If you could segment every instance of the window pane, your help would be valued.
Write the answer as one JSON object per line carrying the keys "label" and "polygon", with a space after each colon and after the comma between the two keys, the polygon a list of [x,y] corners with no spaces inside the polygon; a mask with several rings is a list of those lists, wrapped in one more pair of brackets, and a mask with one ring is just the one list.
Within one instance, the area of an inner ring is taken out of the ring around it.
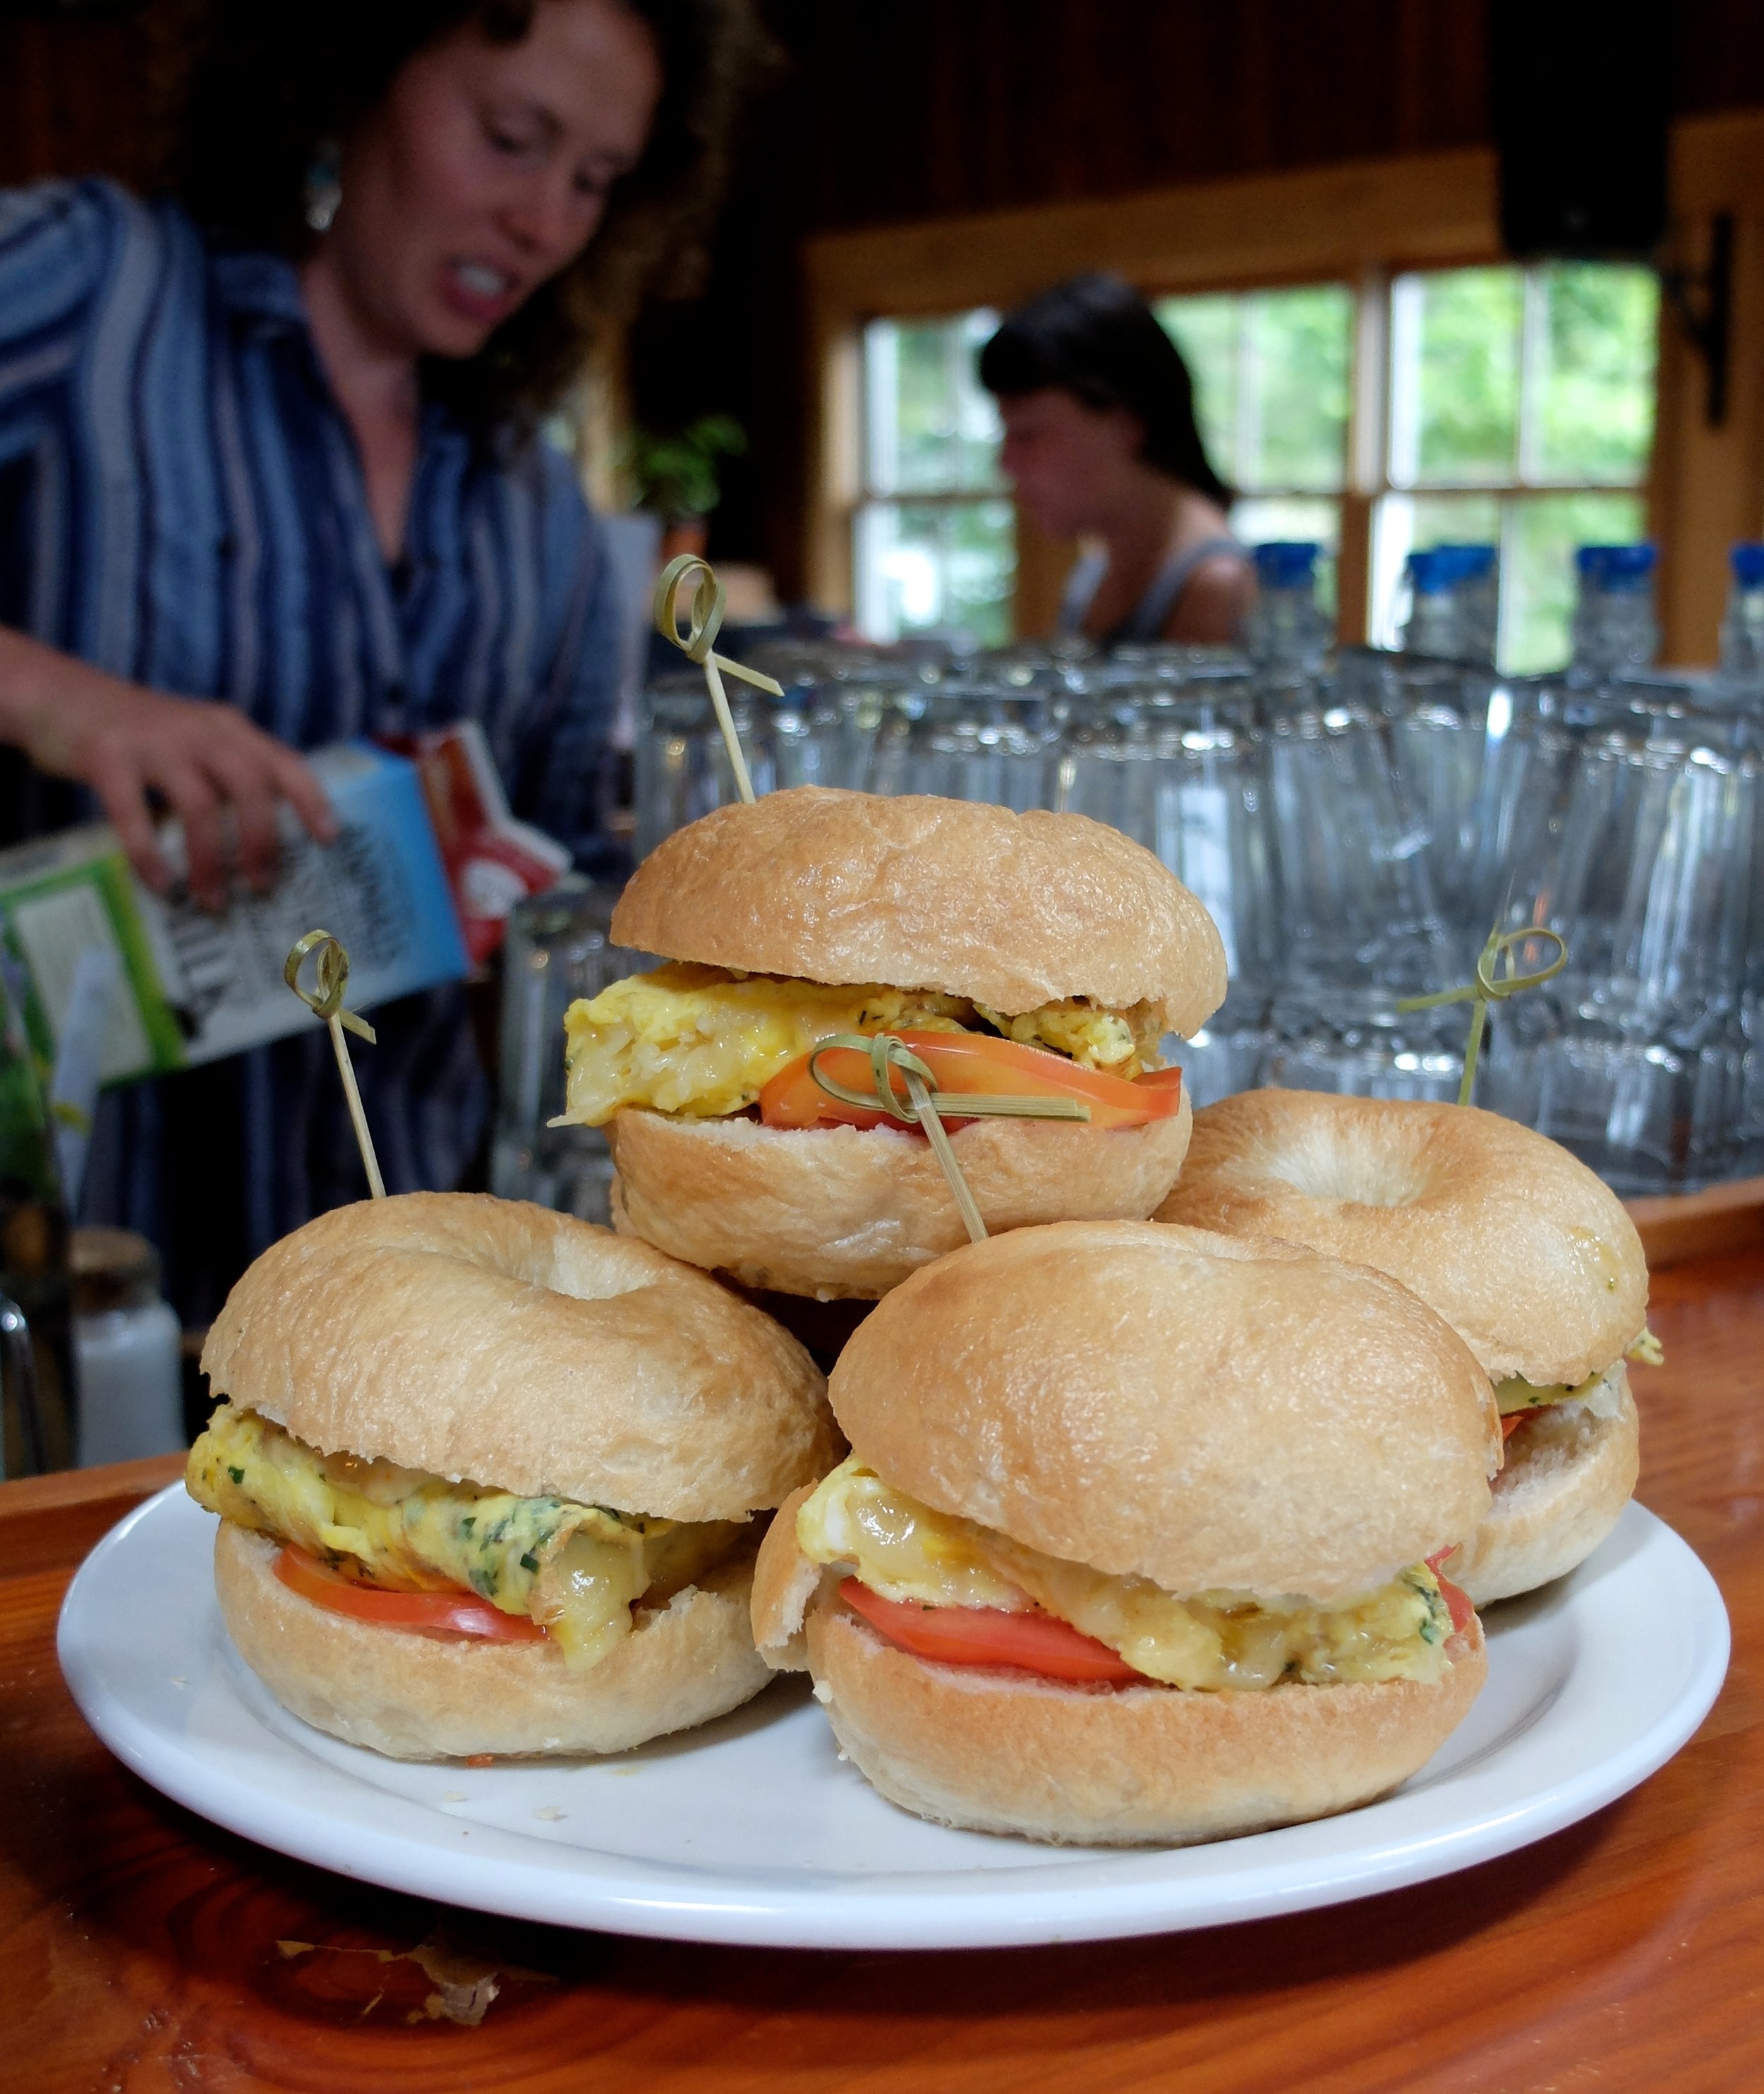
{"label": "window pane", "polygon": [[1399,278],[1393,287],[1391,342],[1392,428],[1390,473],[1396,484],[1497,483],[1514,478],[1518,463],[1520,369],[1523,309],[1523,274],[1512,267],[1438,272]]}
{"label": "window pane", "polygon": [[1511,674],[1558,669],[1569,658],[1575,590],[1574,552],[1583,543],[1622,543],[1640,539],[1646,529],[1643,502],[1634,495],[1591,493],[1520,497],[1506,503],[1502,551],[1501,666]]}
{"label": "window pane", "polygon": [[943,503],[871,502],[858,511],[856,548],[859,628],[871,638],[889,641],[909,632],[933,630],[964,632],[987,646],[1010,640],[1015,561],[1014,509],[1008,501],[996,499]]}
{"label": "window pane", "polygon": [[974,365],[978,350],[997,327],[997,315],[984,308],[945,319],[907,322],[876,321],[865,329],[864,364],[867,478],[873,491],[941,492],[990,489],[999,484],[997,460],[1000,432],[995,402],[979,384]]}
{"label": "window pane", "polygon": [[1538,334],[1538,368],[1528,375],[1536,396],[1528,405],[1532,431],[1527,479],[1636,482],[1645,476],[1653,439],[1658,283],[1651,270],[1565,263],[1538,272],[1544,324]]}
{"label": "window pane", "polygon": [[1188,363],[1197,388],[1197,418],[1214,469],[1247,493],[1280,489],[1337,491],[1345,484],[1353,315],[1353,298],[1345,285],[1320,285],[1283,290],[1165,299],[1156,310]]}
{"label": "window pane", "polygon": [[1188,367],[1194,388],[1197,418],[1210,463],[1223,478],[1232,480],[1237,471],[1235,433],[1236,429],[1240,298],[1233,294],[1166,298],[1155,306],[1158,318],[1175,343]]}
{"label": "window pane", "polygon": [[1254,404],[1253,417],[1240,409],[1239,470],[1245,489],[1340,489],[1345,477],[1352,300],[1342,285],[1319,285],[1249,295],[1244,299],[1245,374],[1240,392]]}

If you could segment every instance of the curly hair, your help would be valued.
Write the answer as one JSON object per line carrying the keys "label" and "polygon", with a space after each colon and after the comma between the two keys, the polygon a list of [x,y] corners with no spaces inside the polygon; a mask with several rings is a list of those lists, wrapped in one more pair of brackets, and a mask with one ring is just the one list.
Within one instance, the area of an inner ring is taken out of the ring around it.
{"label": "curly hair", "polygon": [[[300,256],[315,238],[306,223],[306,184],[315,159],[378,106],[402,66],[415,54],[469,25],[495,43],[521,41],[541,0],[176,0],[160,20],[163,98],[168,102],[162,155],[164,185],[217,243]],[[469,360],[428,359],[424,383],[475,426],[529,425],[579,376],[597,335],[632,315],[645,295],[688,296],[702,277],[706,241],[726,188],[741,111],[776,65],[775,48],[748,0],[619,0],[648,26],[656,41],[664,85],[641,162],[615,187],[597,235],[576,261],[541,286]]]}

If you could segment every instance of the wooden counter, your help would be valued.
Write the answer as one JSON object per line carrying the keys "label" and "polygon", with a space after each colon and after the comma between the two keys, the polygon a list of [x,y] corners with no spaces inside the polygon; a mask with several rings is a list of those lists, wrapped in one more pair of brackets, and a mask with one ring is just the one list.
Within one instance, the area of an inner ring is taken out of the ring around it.
{"label": "wooden counter", "polygon": [[1656,1276],[1653,1318],[1668,1365],[1637,1375],[1644,1422],[1643,1498],[1692,1542],[1719,1579],[1734,1622],[1734,1665],[1721,1700],[1692,1745],[1638,1792],[1578,1827],[1509,1857],[1433,1884],[1301,1917],[1158,1939],[1053,1950],[910,1956],[719,1950],[565,1932],[450,1913],[280,1859],[191,1817],[129,1777],[86,1731],[59,1678],[52,1637],[68,1575],[101,1531],[176,1466],[150,1463],[0,1487],[0,2087],[61,2091],[311,2089],[316,2094],[519,2090],[874,2094],[1093,2094],[1167,2086],[1193,2094],[1303,2090],[1726,2094],[1764,2086],[1764,1743],[1758,1677],[1764,1563],[1764,1250],[1688,1263]]}

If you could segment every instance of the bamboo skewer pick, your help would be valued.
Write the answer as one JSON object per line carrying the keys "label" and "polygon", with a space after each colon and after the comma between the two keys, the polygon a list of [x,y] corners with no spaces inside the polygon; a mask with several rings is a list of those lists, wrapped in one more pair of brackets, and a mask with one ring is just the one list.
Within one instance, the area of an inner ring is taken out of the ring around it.
{"label": "bamboo skewer pick", "polygon": [[[361,1153],[371,1196],[377,1200],[387,1197],[343,1032],[345,1027],[372,1045],[376,1043],[376,1032],[365,1020],[341,1007],[349,973],[349,958],[344,945],[328,931],[315,929],[304,935],[290,950],[285,965],[284,976],[289,988],[328,1025],[354,1132]],[[301,987],[299,975],[306,959],[317,954],[317,988],[312,992]]]}
{"label": "bamboo skewer pick", "polygon": [[[1497,927],[1490,933],[1475,965],[1475,978],[1471,984],[1428,995],[1401,998],[1395,1007],[1401,1012],[1439,1007],[1454,1001],[1471,1001],[1474,1006],[1466,1044],[1458,1101],[1463,1106],[1471,1104],[1489,1001],[1501,1001],[1548,981],[1566,967],[1568,954],[1566,941],[1558,932],[1540,926],[1527,926],[1502,934]],[[1554,944],[1557,956],[1544,967],[1523,975],[1515,971],[1514,950],[1536,940]],[[1505,972],[1497,971],[1504,958]]]}
{"label": "bamboo skewer pick", "polygon": [[[946,1179],[971,1242],[987,1240],[985,1223],[955,1156],[939,1110],[940,1100],[953,1118],[1012,1117],[1088,1122],[1090,1106],[1081,1100],[988,1095],[967,1096],[935,1091],[932,1071],[897,1036],[883,1032],[872,1036],[840,1035],[822,1040],[810,1056],[810,1074],[819,1088],[843,1102],[883,1112],[905,1126],[918,1126],[926,1135]],[[836,1080],[820,1067],[821,1057],[838,1049],[867,1054],[874,1088],[867,1093]],[[893,1086],[893,1072],[899,1071],[908,1095],[904,1101]]]}
{"label": "bamboo skewer pick", "polygon": [[[654,606],[654,629],[703,668],[717,720],[728,754],[738,793],[744,803],[754,804],[755,796],[722,680],[723,672],[781,698],[783,688],[774,680],[713,651],[713,644],[723,619],[726,593],[709,563],[698,555],[686,554],[669,563],[658,580]],[[688,630],[683,636],[679,628],[680,593],[689,577],[694,584],[688,607]]]}

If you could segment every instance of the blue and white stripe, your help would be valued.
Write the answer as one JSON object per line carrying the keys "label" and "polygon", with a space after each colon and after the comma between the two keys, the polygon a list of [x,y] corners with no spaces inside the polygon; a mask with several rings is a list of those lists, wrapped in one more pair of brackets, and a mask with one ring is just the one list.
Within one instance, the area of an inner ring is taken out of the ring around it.
{"label": "blue and white stripe", "polygon": [[[93,180],[0,193],[0,598],[38,639],[163,692],[228,702],[297,747],[474,719],[482,723],[517,812],[560,838],[589,871],[615,862],[596,828],[597,783],[618,656],[611,572],[569,462],[540,443],[518,449],[476,437],[436,404],[425,407],[402,561],[389,569],[374,534],[354,442],[318,364],[292,266],[281,257],[213,251],[181,211]],[[89,1212],[147,1229],[166,1253],[168,1280],[187,1315],[202,1315],[245,1258],[314,1211],[360,1192],[358,1166],[319,1036],[110,1100],[93,1158]],[[380,1047],[361,1056],[361,1074],[389,1186],[456,1184],[477,1147],[488,1100],[458,992],[444,992],[379,1014]],[[207,1180],[218,1213],[211,1228],[178,1182],[189,1171]],[[204,1152],[176,1151],[193,1125],[211,1132]]]}

